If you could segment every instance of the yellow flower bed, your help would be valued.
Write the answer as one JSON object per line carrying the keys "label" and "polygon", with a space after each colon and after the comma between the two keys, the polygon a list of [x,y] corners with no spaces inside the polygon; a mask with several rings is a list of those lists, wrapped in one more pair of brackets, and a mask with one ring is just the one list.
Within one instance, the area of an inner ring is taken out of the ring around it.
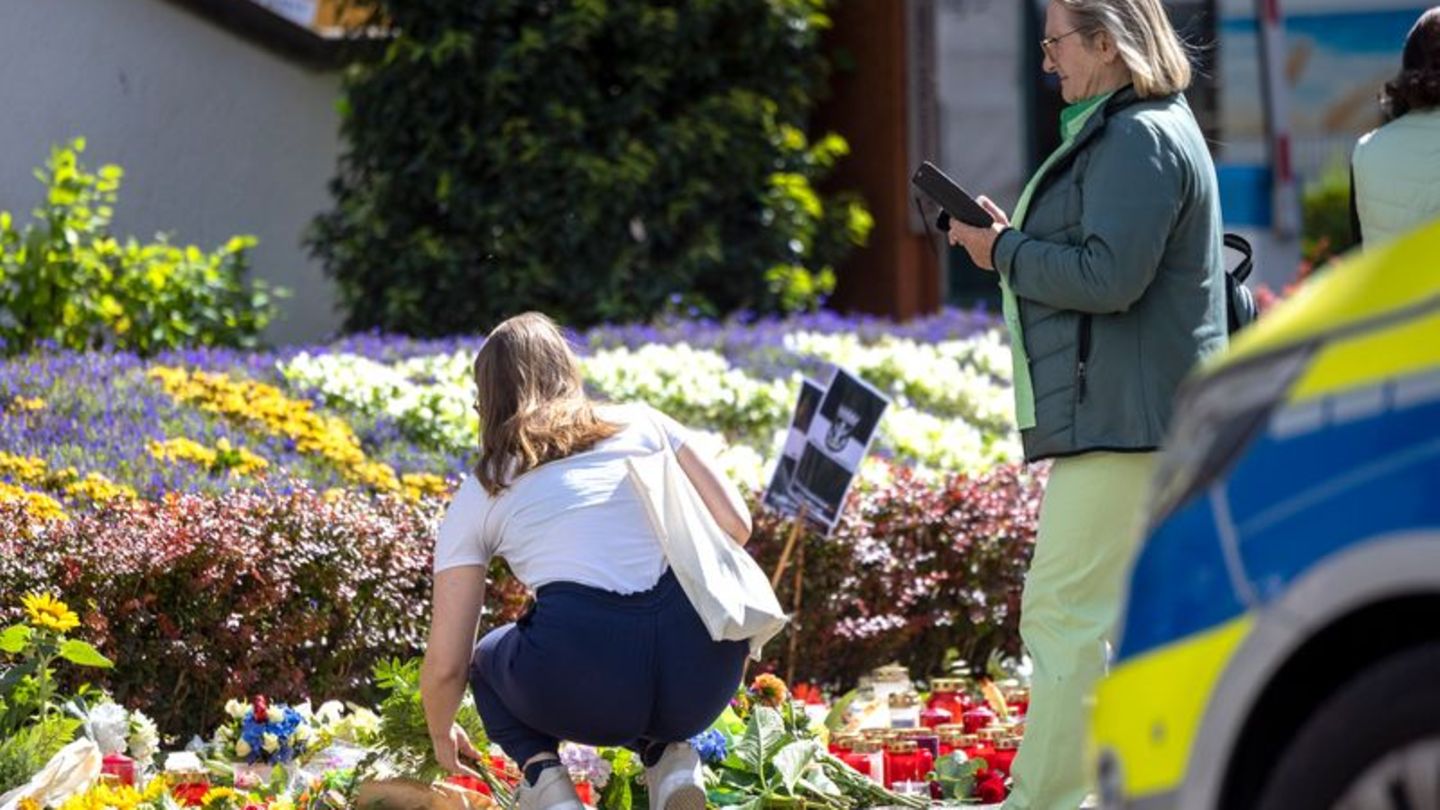
{"label": "yellow flower bed", "polygon": [[405,491],[406,497],[413,501],[418,501],[427,496],[441,496],[449,494],[450,488],[446,480],[440,476],[428,473],[407,473],[402,476],[402,482]]}
{"label": "yellow flower bed", "polygon": [[17,413],[22,413],[37,412],[44,409],[47,404],[44,399],[38,398],[29,398],[21,396],[15,396],[8,401],[1,410]]}
{"label": "yellow flower bed", "polygon": [[272,434],[292,438],[298,451],[321,456],[335,465],[347,479],[381,492],[401,493],[415,500],[425,494],[445,491],[444,481],[427,474],[408,474],[402,479],[389,464],[367,460],[356,436],[345,421],[332,416],[316,413],[310,401],[292,399],[273,386],[247,380],[233,380],[225,375],[167,367],[157,367],[149,371],[150,377],[159,381],[167,393],[178,401],[239,421],[256,425]]}
{"label": "yellow flower bed", "polygon": [[0,481],[0,503],[20,502],[27,513],[33,518],[43,521],[68,519],[61,504],[46,494],[29,490]]}
{"label": "yellow flower bed", "polygon": [[102,504],[118,498],[133,500],[137,498],[137,492],[131,487],[113,482],[102,474],[93,471],[82,478],[74,467],[68,467],[58,470],[51,470],[43,459],[0,452],[0,476],[8,477],[24,485],[58,492],[70,497],[78,497]]}
{"label": "yellow flower bed", "polygon": [[163,442],[152,441],[148,449],[152,456],[163,461],[185,461],[197,464],[213,471],[228,471],[235,476],[251,476],[263,474],[269,467],[268,460],[242,447],[234,447],[228,439],[221,438],[213,449],[183,437],[169,439]]}
{"label": "yellow flower bed", "polygon": [[[82,479],[65,484],[64,490],[67,495],[84,498],[94,502],[103,504],[117,499],[134,500],[138,497],[137,492],[130,486],[113,482],[101,473],[90,472]],[[73,472],[73,468],[67,468],[67,471]]]}
{"label": "yellow flower bed", "polygon": [[169,787],[164,778],[157,777],[151,780],[143,792],[127,785],[113,785],[102,782],[98,782],[84,792],[69,798],[60,806],[60,810],[133,810],[145,806],[158,806]]}

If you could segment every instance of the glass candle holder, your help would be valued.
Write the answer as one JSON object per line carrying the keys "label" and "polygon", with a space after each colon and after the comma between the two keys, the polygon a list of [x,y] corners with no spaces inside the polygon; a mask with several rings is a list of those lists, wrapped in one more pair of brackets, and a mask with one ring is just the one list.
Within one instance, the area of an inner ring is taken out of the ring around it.
{"label": "glass candle holder", "polygon": [[889,695],[890,728],[899,729],[911,729],[920,727],[920,713],[918,697],[912,692],[900,692]]}
{"label": "glass candle holder", "polygon": [[1009,776],[1019,745],[1020,740],[1012,736],[1000,738],[994,743],[995,753],[991,762],[992,768]]}
{"label": "glass candle holder", "polygon": [[958,678],[935,678],[931,684],[932,690],[926,705],[931,708],[944,710],[949,712],[953,722],[958,722],[963,713],[971,707],[968,697],[964,690],[964,682]]}
{"label": "glass candle holder", "polygon": [[890,742],[886,750],[886,782],[887,788],[900,781],[921,781],[929,770],[923,769],[923,761],[917,745],[911,740],[898,739]]}
{"label": "glass candle holder", "polygon": [[110,776],[119,784],[134,787],[136,783],[136,772],[135,761],[126,755],[117,752],[103,756],[101,772]]}
{"label": "glass candle holder", "polygon": [[997,716],[986,706],[976,706],[963,713],[962,720],[966,733],[975,733],[994,724]]}

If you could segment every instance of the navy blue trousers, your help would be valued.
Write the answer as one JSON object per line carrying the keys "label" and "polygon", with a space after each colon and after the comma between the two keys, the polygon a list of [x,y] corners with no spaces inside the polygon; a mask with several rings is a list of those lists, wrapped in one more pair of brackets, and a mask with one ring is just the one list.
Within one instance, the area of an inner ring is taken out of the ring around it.
{"label": "navy blue trousers", "polygon": [[556,751],[561,740],[593,745],[624,746],[643,753],[653,744],[685,740],[706,729],[723,710],[739,685],[748,643],[713,641],[672,573],[668,571],[652,590],[628,596],[573,583],[553,583],[540,588],[531,610],[517,622],[490,631],[476,646],[469,679],[487,734],[512,759],[522,765],[537,754]]}

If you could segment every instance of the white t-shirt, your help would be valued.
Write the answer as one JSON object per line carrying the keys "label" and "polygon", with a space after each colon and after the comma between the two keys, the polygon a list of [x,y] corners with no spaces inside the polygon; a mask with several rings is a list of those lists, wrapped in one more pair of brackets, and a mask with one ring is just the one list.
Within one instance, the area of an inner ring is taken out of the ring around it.
{"label": "white t-shirt", "polygon": [[439,529],[434,556],[434,572],[465,565],[488,565],[493,556],[503,558],[521,583],[533,589],[557,581],[575,582],[625,595],[653,588],[668,566],[639,494],[628,478],[627,457],[651,454],[662,450],[659,426],[676,452],[686,441],[686,431],[673,419],[645,405],[623,405],[598,408],[602,418],[625,425],[624,430],[586,451],[542,465],[514,479],[498,496],[490,496],[473,475],[466,477],[450,504]]}

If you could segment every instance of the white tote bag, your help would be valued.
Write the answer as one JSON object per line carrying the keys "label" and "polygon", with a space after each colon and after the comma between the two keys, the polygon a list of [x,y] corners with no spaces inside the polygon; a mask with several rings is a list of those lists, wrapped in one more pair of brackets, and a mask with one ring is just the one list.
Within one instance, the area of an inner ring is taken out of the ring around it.
{"label": "white tote bag", "polygon": [[645,456],[626,458],[630,477],[640,493],[672,571],[714,641],[748,640],[752,659],[759,660],[762,646],[780,632],[788,620],[764,572],[750,555],[722,530],[686,475],[662,430],[662,451]]}

